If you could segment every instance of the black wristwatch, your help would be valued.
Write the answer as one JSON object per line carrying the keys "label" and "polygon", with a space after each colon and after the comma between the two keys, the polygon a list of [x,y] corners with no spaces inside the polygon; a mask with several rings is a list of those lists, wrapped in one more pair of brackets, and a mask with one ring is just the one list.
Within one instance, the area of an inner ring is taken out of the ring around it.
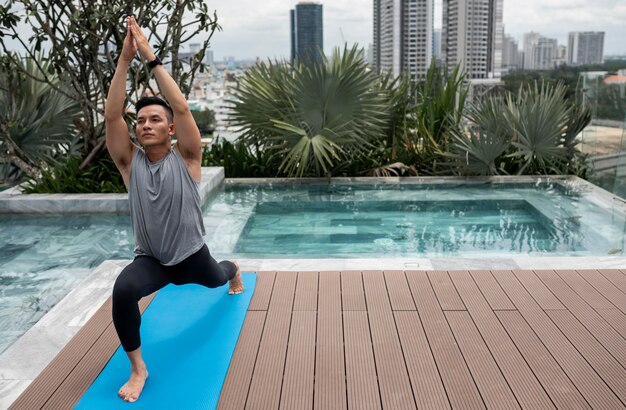
{"label": "black wristwatch", "polygon": [[157,65],[161,65],[163,64],[159,57],[157,56],[155,56],[155,59],[151,61],[147,64],[150,69],[152,69],[156,67]]}

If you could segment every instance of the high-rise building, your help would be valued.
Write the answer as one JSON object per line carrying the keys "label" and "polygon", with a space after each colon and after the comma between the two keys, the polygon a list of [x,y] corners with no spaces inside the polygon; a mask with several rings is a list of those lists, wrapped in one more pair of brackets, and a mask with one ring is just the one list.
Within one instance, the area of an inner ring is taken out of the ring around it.
{"label": "high-rise building", "polygon": [[568,36],[567,59],[567,64],[572,65],[595,64],[600,64],[604,62],[603,54],[604,38],[605,32],[570,32]]}
{"label": "high-rise building", "polygon": [[443,0],[442,49],[444,64],[450,69],[458,64],[466,71],[468,79],[476,79],[501,78],[502,55],[503,27],[502,18],[503,0]]}
{"label": "high-rise building", "polygon": [[566,64],[567,58],[567,47],[564,45],[559,44],[557,48],[557,50],[555,62],[555,66],[561,66]]}
{"label": "high-rise building", "polygon": [[367,49],[367,58],[366,60],[368,65],[372,66],[373,68],[374,64],[374,51],[373,44],[371,43],[369,43]]}
{"label": "high-rise building", "polygon": [[209,66],[213,66],[214,64],[214,54],[212,50],[208,50],[207,48],[205,55],[205,64]]}
{"label": "high-rise building", "polygon": [[442,54],[441,40],[442,30],[440,29],[434,29],[433,34],[433,57],[436,61],[438,66],[442,65],[441,64]]}
{"label": "high-rise building", "polygon": [[323,50],[323,9],[321,4],[314,2],[301,2],[296,5],[295,10],[290,10],[291,30],[291,56],[292,62],[299,61],[303,63],[312,62],[321,62]]}
{"label": "high-rise building", "polygon": [[414,78],[422,77],[426,72],[433,56],[433,26],[434,0],[374,0],[374,44],[373,57],[375,69],[378,73],[385,72],[397,76],[404,72],[408,72]]}
{"label": "high-rise building", "polygon": [[522,55],[519,49],[517,40],[512,37],[508,35],[504,35],[503,39],[502,58],[502,72],[505,73],[511,71],[518,70],[522,68]]}
{"label": "high-rise building", "polygon": [[541,36],[537,44],[533,49],[533,62],[536,70],[547,70],[555,68],[557,59],[558,47],[557,39],[553,39]]}
{"label": "high-rise building", "polygon": [[536,32],[532,32],[524,34],[524,61],[523,68],[526,70],[546,70],[554,68],[556,66],[558,54],[558,43],[556,39],[547,38]]}

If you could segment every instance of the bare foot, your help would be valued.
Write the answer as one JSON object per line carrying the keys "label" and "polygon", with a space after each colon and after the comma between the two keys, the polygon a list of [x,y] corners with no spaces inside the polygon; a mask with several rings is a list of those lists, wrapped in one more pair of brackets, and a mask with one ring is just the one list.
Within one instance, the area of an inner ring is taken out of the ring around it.
{"label": "bare foot", "polygon": [[129,380],[122,386],[118,392],[118,396],[122,399],[127,402],[133,402],[137,401],[142,391],[146,381],[148,377],[148,373],[145,368],[142,370],[136,371],[132,370]]}
{"label": "bare foot", "polygon": [[228,292],[230,295],[239,294],[243,292],[244,291],[244,287],[242,279],[241,272],[239,266],[237,262],[232,262],[236,265],[237,269],[235,276],[229,281],[229,292]]}

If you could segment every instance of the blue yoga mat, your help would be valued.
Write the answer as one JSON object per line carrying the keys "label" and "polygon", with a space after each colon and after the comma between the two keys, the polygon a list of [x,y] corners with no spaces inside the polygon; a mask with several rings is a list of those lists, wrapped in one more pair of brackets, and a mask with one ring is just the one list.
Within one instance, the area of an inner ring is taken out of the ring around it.
{"label": "blue yoga mat", "polygon": [[120,346],[75,408],[80,409],[215,409],[256,282],[256,274],[243,274],[245,291],[238,295],[228,295],[226,286],[214,289],[191,284],[180,286],[168,285],[159,292],[142,316],[142,353],[150,375],[138,402],[126,403],[117,396],[118,389],[128,380],[130,366],[126,354]]}

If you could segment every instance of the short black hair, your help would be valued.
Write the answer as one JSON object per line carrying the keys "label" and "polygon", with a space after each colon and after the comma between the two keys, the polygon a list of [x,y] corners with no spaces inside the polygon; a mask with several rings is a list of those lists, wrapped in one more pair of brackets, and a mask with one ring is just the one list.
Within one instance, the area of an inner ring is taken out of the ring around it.
{"label": "short black hair", "polygon": [[162,106],[166,109],[169,122],[173,122],[173,111],[169,104],[163,99],[159,97],[155,96],[143,96],[136,102],[135,107],[136,112],[138,115],[139,110],[147,106],[154,105],[158,105]]}

